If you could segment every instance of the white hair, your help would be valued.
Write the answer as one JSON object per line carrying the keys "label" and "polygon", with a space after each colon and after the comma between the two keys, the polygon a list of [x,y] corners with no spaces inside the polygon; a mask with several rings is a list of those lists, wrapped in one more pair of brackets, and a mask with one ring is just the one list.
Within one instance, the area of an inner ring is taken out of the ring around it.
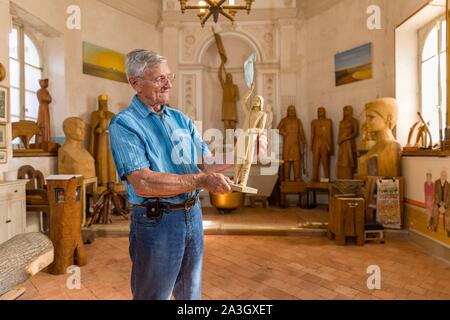
{"label": "white hair", "polygon": [[128,79],[132,77],[142,77],[147,69],[152,69],[158,66],[163,63],[167,62],[167,59],[155,52],[142,49],[134,50],[126,55],[126,71]]}

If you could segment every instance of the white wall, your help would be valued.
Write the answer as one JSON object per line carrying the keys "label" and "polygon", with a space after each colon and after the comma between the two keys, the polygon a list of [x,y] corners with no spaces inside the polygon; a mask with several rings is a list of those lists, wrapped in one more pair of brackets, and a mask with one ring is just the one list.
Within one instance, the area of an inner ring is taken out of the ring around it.
{"label": "white wall", "polygon": [[[47,38],[42,45],[43,51],[50,54],[45,60],[44,76],[48,76],[50,80],[50,92],[54,97],[54,102],[51,106],[53,122],[53,135],[59,137],[63,136],[62,127],[63,120],[70,116],[81,116],[86,122],[90,122],[90,113],[97,109],[97,96],[104,93],[110,96],[110,111],[117,112],[127,107],[132,97],[133,93],[128,84],[116,82],[82,74],[82,42],[87,41],[119,52],[126,53],[138,47],[160,51],[160,33],[154,25],[144,22],[97,1],[91,0],[14,0],[13,3],[40,20],[45,22],[48,26],[61,34],[61,38]],[[8,59],[8,36],[10,29],[9,1],[0,0],[0,61],[6,65]],[[31,164],[43,172],[54,173],[56,160],[47,158],[24,159],[20,160],[11,158],[11,149],[10,153],[9,164],[0,166],[0,180],[4,171],[16,170],[25,163]],[[81,30],[68,30],[66,26],[67,15],[66,11],[69,5],[78,5],[81,9]]]}

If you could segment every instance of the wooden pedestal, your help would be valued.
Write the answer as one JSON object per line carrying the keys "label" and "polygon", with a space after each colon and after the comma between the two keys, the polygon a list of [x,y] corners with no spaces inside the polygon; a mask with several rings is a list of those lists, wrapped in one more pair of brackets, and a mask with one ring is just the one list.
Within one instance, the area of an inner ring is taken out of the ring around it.
{"label": "wooden pedestal", "polygon": [[357,244],[361,246],[365,244],[365,200],[362,198],[332,198],[330,204],[329,226],[328,235],[330,240],[336,239],[337,245],[346,245],[346,237],[356,237]]}
{"label": "wooden pedestal", "polygon": [[287,207],[287,195],[290,194],[298,194],[299,196],[299,206],[304,207],[304,204],[303,197],[306,192],[306,188],[307,184],[303,182],[281,182],[280,191],[281,194],[280,205],[283,209]]}
{"label": "wooden pedestal", "polygon": [[50,212],[50,238],[53,242],[55,255],[54,263],[50,266],[49,271],[51,274],[58,275],[66,274],[67,268],[73,265],[83,266],[87,264],[86,256],[81,234],[83,185],[83,177],[75,177],[71,179],[63,178],[58,179],[58,176],[48,177],[47,183],[48,185]]}

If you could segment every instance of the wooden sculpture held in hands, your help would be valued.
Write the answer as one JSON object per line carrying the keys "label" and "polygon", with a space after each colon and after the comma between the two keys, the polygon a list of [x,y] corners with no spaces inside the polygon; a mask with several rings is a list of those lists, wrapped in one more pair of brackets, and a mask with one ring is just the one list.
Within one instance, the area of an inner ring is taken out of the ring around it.
{"label": "wooden sculpture held in hands", "polygon": [[357,152],[356,141],[355,141],[359,134],[359,123],[357,119],[353,118],[353,106],[346,106],[344,109],[344,118],[340,124],[338,140],[339,150],[337,166],[337,179],[345,179],[352,180],[357,169]]}
{"label": "wooden sculpture held in hands", "polygon": [[99,185],[105,186],[110,182],[117,183],[117,174],[110,147],[109,129],[109,124],[115,113],[108,111],[108,96],[102,95],[98,97],[99,106],[99,110],[92,113],[91,118],[91,129],[90,152],[95,160],[96,173]]}
{"label": "wooden sculpture held in hands", "polygon": [[312,121],[311,127],[312,137],[313,166],[313,175],[312,180],[317,183],[319,180],[320,163],[322,165],[324,173],[324,178],[329,180],[330,176],[330,158],[334,153],[333,130],[333,125],[332,120],[326,118],[326,109],[322,107],[318,109],[318,119]]}
{"label": "wooden sculpture held in hands", "polygon": [[396,127],[398,116],[398,102],[393,98],[382,98],[372,101],[366,105],[366,127],[368,132],[376,135],[376,144],[364,155],[358,160],[358,178],[362,179],[368,176],[398,177],[401,176],[401,158],[402,148],[395,138],[392,131]]}
{"label": "wooden sculpture held in hands", "polygon": [[292,105],[288,107],[288,116],[282,120],[279,125],[278,128],[283,139],[283,149],[284,171],[284,181],[286,182],[291,181],[291,168],[294,167],[294,175],[295,181],[300,182],[302,181],[301,171],[301,167],[306,165],[302,161],[304,152],[306,151],[306,141],[302,121],[298,118],[295,106]]}
{"label": "wooden sculpture held in hands", "polygon": [[80,118],[72,117],[65,120],[63,124],[63,129],[66,136],[66,143],[59,149],[58,162],[58,170],[59,174],[69,174],[82,175],[86,179],[92,178],[96,176],[95,171],[95,160],[87,150],[83,147],[86,131],[84,121]]}
{"label": "wooden sculpture held in hands", "polygon": [[251,90],[245,97],[243,103],[243,108],[245,115],[245,120],[243,129],[243,133],[239,136],[235,151],[237,158],[237,162],[234,179],[234,183],[231,188],[235,191],[252,194],[257,194],[258,190],[252,188],[248,188],[247,184],[254,157],[258,136],[264,131],[267,119],[267,115],[264,111],[264,99],[260,96],[255,96],[250,107],[249,100],[255,89],[255,85],[254,83]]}

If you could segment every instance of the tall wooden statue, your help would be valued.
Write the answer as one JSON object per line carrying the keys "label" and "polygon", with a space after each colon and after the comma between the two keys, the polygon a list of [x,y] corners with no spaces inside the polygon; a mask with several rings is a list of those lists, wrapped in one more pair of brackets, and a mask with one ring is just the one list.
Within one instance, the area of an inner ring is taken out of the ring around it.
{"label": "tall wooden statue", "polygon": [[48,79],[43,79],[39,80],[40,88],[37,92],[37,96],[39,103],[38,121],[38,125],[40,129],[42,134],[36,137],[36,142],[39,143],[47,142],[51,141],[51,135],[50,116],[49,105],[52,101],[52,98],[48,90],[47,90],[49,83]]}
{"label": "tall wooden statue", "polygon": [[346,106],[344,109],[344,118],[340,124],[338,140],[339,150],[338,160],[337,165],[337,179],[353,179],[357,169],[357,154],[356,139],[359,134],[359,123],[357,119],[353,118],[353,110],[352,106]]}
{"label": "tall wooden statue", "polygon": [[364,155],[358,160],[358,178],[364,178],[368,176],[401,177],[401,156],[402,148],[395,138],[392,131],[396,127],[398,116],[398,104],[396,100],[392,98],[382,98],[372,101],[366,105],[366,127],[368,132],[376,135],[376,144]]}
{"label": "tall wooden statue", "polygon": [[302,121],[297,117],[296,108],[292,105],[288,107],[288,116],[282,120],[279,125],[278,128],[283,139],[283,149],[284,171],[284,181],[291,181],[291,168],[294,167],[294,179],[299,182],[302,181],[301,170],[301,166],[306,164],[302,163],[303,154],[306,150],[306,141]]}
{"label": "tall wooden statue", "polygon": [[85,124],[81,118],[72,117],[65,120],[63,124],[63,129],[66,136],[66,143],[59,149],[58,160],[58,170],[59,174],[71,174],[82,175],[86,179],[92,178],[96,176],[95,171],[95,161],[89,152],[85,149],[83,145],[86,133]]}
{"label": "tall wooden statue", "polygon": [[318,109],[318,119],[312,121],[311,128],[311,133],[312,144],[311,144],[313,155],[313,175],[312,180],[315,182],[319,181],[320,164],[322,164],[325,179],[330,179],[330,158],[334,153],[333,130],[333,125],[332,120],[326,118],[326,109],[322,107]]}
{"label": "tall wooden statue", "polygon": [[217,46],[221,59],[221,63],[218,74],[219,80],[221,84],[223,92],[222,109],[222,120],[224,124],[225,131],[228,130],[235,130],[237,126],[238,119],[237,108],[237,103],[240,99],[240,92],[238,86],[233,83],[233,79],[232,74],[226,72],[225,65],[227,61],[227,57],[225,49],[220,35],[213,30]]}
{"label": "tall wooden statue", "polygon": [[114,113],[108,111],[108,96],[102,95],[98,97],[99,106],[99,110],[92,113],[91,118],[91,128],[90,153],[94,157],[96,164],[96,173],[99,185],[105,186],[110,182],[117,183],[117,174],[110,147],[109,129],[109,125]]}
{"label": "tall wooden statue", "polygon": [[243,127],[243,133],[239,136],[235,151],[237,157],[237,161],[234,179],[234,183],[231,188],[235,191],[252,194],[257,194],[258,190],[246,186],[250,175],[250,172],[254,157],[258,136],[264,132],[267,120],[267,115],[264,111],[264,98],[260,96],[254,96],[251,106],[249,103],[250,98],[255,91],[254,74],[254,64],[256,60],[256,56],[254,53],[246,62],[245,67],[247,84],[251,89],[244,98],[243,105],[243,110],[245,114],[245,119]]}

